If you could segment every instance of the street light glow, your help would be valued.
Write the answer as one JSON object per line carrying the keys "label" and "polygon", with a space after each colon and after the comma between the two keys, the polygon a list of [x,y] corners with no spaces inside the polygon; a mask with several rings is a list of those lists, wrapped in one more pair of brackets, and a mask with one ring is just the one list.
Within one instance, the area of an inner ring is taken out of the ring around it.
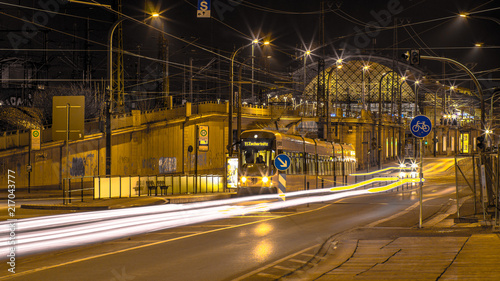
{"label": "street light glow", "polygon": [[264,41],[264,43],[262,44],[266,45],[270,45],[270,41]]}
{"label": "street light glow", "polygon": [[458,15],[463,18],[467,18],[468,17],[468,13],[463,12]]}
{"label": "street light glow", "polygon": [[252,42],[254,44],[256,44],[260,41],[258,39],[254,39]]}
{"label": "street light glow", "polygon": [[309,51],[308,49],[305,53],[306,55],[310,55],[311,53],[310,49]]}
{"label": "street light glow", "polygon": [[478,47],[482,47],[483,45],[483,43],[475,43],[475,46]]}
{"label": "street light glow", "polygon": [[152,16],[153,17],[155,18],[160,16],[160,14],[158,13],[153,13]]}

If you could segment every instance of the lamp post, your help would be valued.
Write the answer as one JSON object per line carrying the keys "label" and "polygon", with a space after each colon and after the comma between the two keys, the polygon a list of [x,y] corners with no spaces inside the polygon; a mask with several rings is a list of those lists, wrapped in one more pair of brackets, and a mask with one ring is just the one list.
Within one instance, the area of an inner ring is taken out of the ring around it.
{"label": "lamp post", "polygon": [[[106,138],[106,159],[105,163],[106,169],[106,175],[110,175],[111,173],[111,115],[113,111],[113,88],[112,73],[113,61],[112,57],[113,47],[113,35],[116,28],[122,22],[127,19],[135,19],[131,17],[122,17],[115,22],[111,27],[108,33],[108,66],[107,70],[108,86],[108,90],[109,98],[105,105],[106,107],[105,113],[106,115],[106,124],[105,128]],[[152,15],[155,18],[160,16],[156,13]]]}
{"label": "lamp post", "polygon": [[[242,99],[242,92],[241,88],[242,80],[242,72],[243,66],[249,58],[246,58],[242,63],[242,64],[239,69],[238,74],[238,98],[237,102],[238,106],[237,117],[237,136],[239,137],[241,134],[241,125]],[[253,43],[252,46],[253,48]]]}
{"label": "lamp post", "polygon": [[[437,123],[437,93],[439,90],[440,89],[436,90],[434,97],[435,98],[434,113],[434,125],[436,128],[434,131],[433,129],[434,140],[433,138],[434,146],[433,151],[434,157],[436,157],[437,147]],[[416,151],[415,154],[416,156]]]}
{"label": "lamp post", "polygon": [[[253,46],[255,39],[252,43],[242,46],[234,51],[231,57],[230,72],[230,95],[229,99],[228,122],[228,154],[231,156],[233,153],[233,138],[232,129],[233,131],[232,124],[233,111],[234,101],[234,60],[239,51],[251,45]],[[269,45],[270,43],[269,41],[265,41],[263,45]],[[238,100],[240,101],[238,106],[241,107],[241,98]]]}
{"label": "lamp post", "polygon": [[[335,110],[335,116],[338,117],[337,114],[336,108],[337,88],[338,82],[337,84],[338,76],[338,70],[342,68],[342,65],[340,60],[340,64],[336,63],[336,67],[332,67],[328,73],[327,86],[326,91],[327,89],[327,102],[330,103],[330,88],[332,75],[334,70],[336,71],[336,81]],[[330,112],[328,112],[327,120],[328,119],[327,123],[328,127],[327,132],[327,140],[331,142],[331,132],[330,128],[331,118]]]}
{"label": "lamp post", "polygon": [[398,148],[398,156],[401,157],[402,155],[403,150],[402,147],[402,123],[403,125],[402,118],[402,87],[404,84],[406,80],[406,76],[402,76],[404,77],[401,77],[401,82],[399,86],[399,95],[398,112],[399,132],[399,140],[397,150]]}
{"label": "lamp post", "polygon": [[305,93],[306,87],[306,66],[307,56],[308,56],[312,53],[310,52],[312,51],[308,50],[304,52],[304,60],[303,58],[304,62],[303,71],[304,72],[303,77],[304,75],[303,79],[304,91]]}
{"label": "lamp post", "polygon": [[251,71],[251,96],[253,101],[254,95],[254,62],[255,54],[254,56],[255,49],[255,45],[258,44],[259,40],[258,39],[254,39],[252,42],[252,49],[251,58],[252,62]]}
{"label": "lamp post", "polygon": [[365,72],[369,70],[369,66],[368,65],[364,65],[362,69],[362,109],[365,109],[366,111],[366,95],[365,90],[366,92],[365,81]]}
{"label": "lamp post", "polygon": [[382,142],[382,92],[382,82],[385,77],[391,73],[395,73],[394,71],[390,71],[388,72],[383,74],[379,81],[379,110],[378,115],[379,113],[378,120],[378,168],[380,169],[382,168],[381,164]]}
{"label": "lamp post", "polygon": [[454,60],[447,58],[443,57],[421,56],[420,55],[420,59],[425,60],[432,60],[451,63],[457,66],[466,72],[473,81],[476,87],[478,92],[477,96],[480,100],[481,120],[481,130],[485,130],[485,103],[482,88],[479,82],[475,76],[467,67],[460,63]]}

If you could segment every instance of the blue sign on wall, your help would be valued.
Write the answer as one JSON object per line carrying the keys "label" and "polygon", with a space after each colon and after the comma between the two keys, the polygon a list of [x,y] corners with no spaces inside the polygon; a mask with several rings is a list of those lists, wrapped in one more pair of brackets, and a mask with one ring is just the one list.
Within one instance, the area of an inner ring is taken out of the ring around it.
{"label": "blue sign on wall", "polygon": [[210,18],[211,13],[211,9],[210,0],[200,0],[198,1],[197,12],[197,17],[200,18]]}
{"label": "blue sign on wall", "polygon": [[413,135],[418,138],[422,138],[425,137],[430,134],[432,128],[432,124],[430,120],[427,116],[421,115],[414,117],[410,124],[410,130]]}
{"label": "blue sign on wall", "polygon": [[289,168],[291,163],[291,160],[287,155],[283,154],[279,154],[274,160],[274,164],[276,168],[280,171],[284,171],[288,169]]}

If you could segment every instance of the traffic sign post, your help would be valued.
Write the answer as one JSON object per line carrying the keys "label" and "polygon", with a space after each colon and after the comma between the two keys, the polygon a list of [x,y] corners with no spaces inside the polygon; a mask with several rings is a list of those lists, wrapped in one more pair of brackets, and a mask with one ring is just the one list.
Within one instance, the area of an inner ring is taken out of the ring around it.
{"label": "traffic sign post", "polygon": [[422,223],[423,209],[422,205],[423,197],[423,143],[423,138],[430,134],[432,128],[432,124],[430,120],[427,116],[422,115],[418,115],[411,121],[410,126],[410,130],[412,134],[416,137],[420,139],[420,177],[419,208],[419,228],[422,228]]}
{"label": "traffic sign post", "polygon": [[291,160],[290,157],[284,154],[279,154],[274,160],[274,164],[275,166],[278,170],[278,182],[277,191],[280,198],[284,201],[285,201],[286,184],[286,174],[283,172],[285,171],[289,168],[291,164]]}
{"label": "traffic sign post", "polygon": [[283,154],[280,154],[275,158],[274,163],[275,167],[280,171],[284,171],[288,169],[289,168],[291,163],[291,159],[287,155]]}

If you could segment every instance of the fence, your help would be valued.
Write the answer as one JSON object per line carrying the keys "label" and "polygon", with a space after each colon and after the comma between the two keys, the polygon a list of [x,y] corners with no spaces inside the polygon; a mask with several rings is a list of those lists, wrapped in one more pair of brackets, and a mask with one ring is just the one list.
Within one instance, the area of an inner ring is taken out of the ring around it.
{"label": "fence", "polygon": [[155,175],[151,176],[102,176],[94,177],[94,199],[109,198],[138,197],[154,193],[154,195],[161,193],[162,187],[166,187],[164,195],[188,194],[205,193],[213,193],[224,192],[224,180],[222,176],[218,175],[198,175],[197,177],[193,175]]}

